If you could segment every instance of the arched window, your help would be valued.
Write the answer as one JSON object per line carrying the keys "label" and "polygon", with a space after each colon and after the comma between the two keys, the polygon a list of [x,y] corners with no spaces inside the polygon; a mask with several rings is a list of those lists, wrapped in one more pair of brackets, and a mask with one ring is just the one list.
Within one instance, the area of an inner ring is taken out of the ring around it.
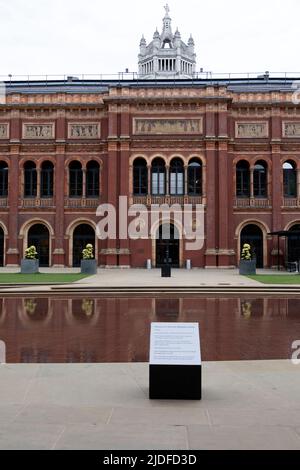
{"label": "arched window", "polygon": [[86,178],[86,197],[92,197],[90,198],[96,197],[94,198],[99,197],[100,191],[99,181],[100,171],[100,167],[98,162],[94,161],[90,161],[87,165]]}
{"label": "arched window", "polygon": [[170,183],[169,181],[170,189],[170,195],[184,195],[184,166],[182,161],[180,158],[176,158],[171,161],[170,168]]}
{"label": "arched window", "polygon": [[48,198],[53,197],[53,181],[54,167],[52,163],[53,162],[48,161],[44,162],[43,162],[41,170],[41,197],[44,198]]}
{"label": "arched window", "polygon": [[295,163],[291,161],[287,161],[283,166],[283,175],[284,193],[284,197],[290,198],[296,198],[297,196],[297,172]]}
{"label": "arched window", "polygon": [[267,175],[268,171],[268,166],[266,162],[262,161],[258,161],[255,166],[254,171],[254,197],[259,197],[257,198],[264,197],[268,197],[268,187],[267,189],[268,179]]}
{"label": "arched window", "polygon": [[249,198],[250,196],[250,166],[248,162],[244,161],[240,161],[237,165],[236,170],[236,196],[241,198],[245,197]]}
{"label": "arched window", "polygon": [[6,162],[0,162],[0,197],[7,197],[8,193],[8,166]]}
{"label": "arched window", "polygon": [[83,193],[83,176],[82,167],[81,163],[77,161],[74,161],[70,163],[69,168],[69,193],[70,197],[82,197]]}
{"label": "arched window", "polygon": [[192,196],[197,196],[202,195],[202,164],[200,160],[198,159],[193,159],[189,162],[188,167],[188,194]]}
{"label": "arched window", "polygon": [[24,197],[36,197],[37,195],[37,174],[35,162],[29,161],[24,164]]}
{"label": "arched window", "polygon": [[148,194],[148,181],[147,164],[145,160],[141,158],[139,158],[134,161],[133,166],[133,191],[134,195],[139,195],[143,196]]}
{"label": "arched window", "polygon": [[155,195],[165,195],[166,185],[166,178],[165,161],[160,158],[156,158],[152,163],[152,194]]}

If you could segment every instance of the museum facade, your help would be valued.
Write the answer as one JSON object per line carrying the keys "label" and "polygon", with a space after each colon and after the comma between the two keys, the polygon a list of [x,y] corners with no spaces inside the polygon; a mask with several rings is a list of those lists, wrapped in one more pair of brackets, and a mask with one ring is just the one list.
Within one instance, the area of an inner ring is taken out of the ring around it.
{"label": "museum facade", "polygon": [[[145,267],[148,259],[155,267],[164,262],[166,243],[160,235],[162,221],[149,229],[149,238],[133,239],[118,236],[114,239],[101,240],[96,237],[97,206],[109,202],[119,211],[119,196],[128,196],[128,205],[141,204],[150,208],[151,204],[204,205],[205,244],[200,250],[186,251],[184,232],[171,221],[169,247],[173,266],[184,267],[190,259],[194,268],[233,267],[238,265],[242,245],[246,240],[254,246],[259,267],[277,265],[277,243],[269,234],[278,230],[300,230],[300,108],[296,101],[292,80],[271,79],[267,75],[256,79],[242,80],[173,80],[83,81],[70,78],[63,81],[13,82],[6,83],[6,102],[0,105],[0,264],[6,266],[19,265],[27,245],[37,245],[41,266],[79,266],[82,248],[88,243],[93,243],[98,266],[107,267]],[[281,256],[285,248],[281,245]]]}

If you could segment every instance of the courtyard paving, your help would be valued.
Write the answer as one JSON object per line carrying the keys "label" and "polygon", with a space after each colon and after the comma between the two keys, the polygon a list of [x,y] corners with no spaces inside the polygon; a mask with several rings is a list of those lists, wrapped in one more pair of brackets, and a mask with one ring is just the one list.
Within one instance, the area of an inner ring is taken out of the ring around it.
{"label": "courtyard paving", "polygon": [[[93,287],[97,286],[106,287],[154,287],[168,287],[172,286],[189,287],[205,286],[209,287],[244,286],[242,287],[253,286],[263,286],[259,282],[240,275],[237,269],[194,269],[190,270],[182,269],[172,269],[172,278],[161,278],[161,269],[153,269],[149,270],[143,269],[104,269],[98,268],[97,275],[88,277],[76,282],[86,287],[90,286]],[[79,273],[81,269],[73,268],[40,268],[40,273]],[[19,272],[19,268],[0,268],[0,273],[14,273]],[[273,270],[258,270],[257,274],[278,274]],[[39,288],[37,285],[36,290],[48,290],[44,286]]]}
{"label": "courtyard paving", "polygon": [[295,366],[289,361],[260,361],[256,362],[211,362],[203,364],[203,401],[149,401],[148,396],[148,364],[79,364],[45,365],[25,364],[0,366],[0,449],[146,449],[171,449],[175,450],[218,449],[300,449],[300,366]]}

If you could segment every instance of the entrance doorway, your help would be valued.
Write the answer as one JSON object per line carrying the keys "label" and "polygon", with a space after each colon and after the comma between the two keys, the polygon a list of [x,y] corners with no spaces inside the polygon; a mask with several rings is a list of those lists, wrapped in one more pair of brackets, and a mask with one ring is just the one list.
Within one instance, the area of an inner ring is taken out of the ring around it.
{"label": "entrance doorway", "polygon": [[3,267],[4,265],[4,232],[1,226],[0,229],[0,266]]}
{"label": "entrance doorway", "polygon": [[241,249],[246,242],[251,245],[252,249],[255,254],[257,262],[257,268],[264,269],[264,257],[263,238],[263,234],[261,229],[257,225],[251,224],[244,227],[241,233]]}
{"label": "entrance doorway", "polygon": [[49,267],[49,232],[46,226],[42,224],[35,224],[29,229],[28,234],[28,247],[34,245],[36,248],[38,254],[39,264],[42,267]]}
{"label": "entrance doorway", "polygon": [[94,253],[95,256],[95,231],[90,225],[86,224],[81,224],[74,229],[73,236],[73,267],[80,267],[81,263],[83,249],[85,249],[86,245],[89,244],[93,245]]}
{"label": "entrance doorway", "polygon": [[169,261],[172,267],[177,268],[180,266],[180,259],[179,255],[180,245],[179,234],[177,228],[172,224],[163,224],[158,228],[159,232],[156,241],[156,267],[160,268],[166,263],[167,259],[167,251],[169,254]]}
{"label": "entrance doorway", "polygon": [[[288,239],[288,262],[299,262],[300,258],[300,237],[298,233],[293,236],[289,236]],[[300,224],[295,224],[297,225],[292,226],[289,232],[300,232]]]}

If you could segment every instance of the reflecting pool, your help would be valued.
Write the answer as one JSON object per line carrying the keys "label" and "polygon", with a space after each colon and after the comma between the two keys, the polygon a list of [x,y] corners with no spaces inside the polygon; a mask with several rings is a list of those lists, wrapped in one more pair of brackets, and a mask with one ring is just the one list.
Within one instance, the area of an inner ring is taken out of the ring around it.
{"label": "reflecting pool", "polygon": [[247,298],[221,297],[215,298],[195,296],[178,298],[149,298],[133,297],[129,298],[97,297],[75,298],[47,297],[0,298],[0,331],[1,355],[7,363],[78,363],[101,362],[148,362],[149,336],[151,322],[198,322],[201,329],[202,360],[211,361],[286,359],[292,357],[292,343],[296,340],[300,340],[300,298]]}

